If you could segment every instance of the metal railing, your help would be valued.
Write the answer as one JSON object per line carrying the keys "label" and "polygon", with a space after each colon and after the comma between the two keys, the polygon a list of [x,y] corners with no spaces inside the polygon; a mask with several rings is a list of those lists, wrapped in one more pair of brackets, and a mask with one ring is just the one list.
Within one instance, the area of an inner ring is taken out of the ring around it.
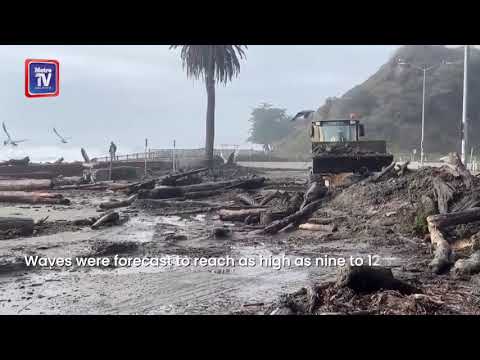
{"label": "metal railing", "polygon": [[[147,152],[148,153],[142,152],[119,155],[115,157],[114,161],[144,161],[146,156],[146,160],[168,161],[172,161],[173,155],[174,153],[176,158],[189,159],[197,159],[203,157],[205,153],[204,149],[152,149]],[[214,150],[214,155],[218,155],[228,156],[235,149],[226,149],[218,150]],[[92,161],[101,162],[110,162],[110,155],[104,155],[102,156],[93,158]]]}

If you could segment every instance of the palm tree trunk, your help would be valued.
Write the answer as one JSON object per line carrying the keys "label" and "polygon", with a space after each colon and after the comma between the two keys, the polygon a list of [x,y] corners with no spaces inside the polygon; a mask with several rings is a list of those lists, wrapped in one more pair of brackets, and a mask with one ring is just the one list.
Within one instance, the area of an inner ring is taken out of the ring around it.
{"label": "palm tree trunk", "polygon": [[209,71],[206,75],[207,104],[206,123],[206,141],[205,146],[206,156],[208,163],[209,168],[213,168],[214,162],[214,146],[215,124],[215,92],[214,69],[212,65]]}

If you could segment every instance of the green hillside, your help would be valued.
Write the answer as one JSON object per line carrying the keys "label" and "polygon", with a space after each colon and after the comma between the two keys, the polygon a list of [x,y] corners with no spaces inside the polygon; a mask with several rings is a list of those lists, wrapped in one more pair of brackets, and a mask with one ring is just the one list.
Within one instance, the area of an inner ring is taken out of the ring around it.
{"label": "green hillside", "polygon": [[[354,87],[339,98],[330,98],[317,110],[323,119],[346,118],[353,112],[360,115],[365,125],[367,139],[386,139],[390,152],[409,152],[415,148],[419,150],[421,127],[422,91],[423,72],[410,67],[399,66],[397,62],[399,58],[419,66],[439,64],[444,60],[461,62],[451,65],[442,65],[427,72],[426,91],[425,139],[424,148],[426,153],[443,153],[453,151],[460,151],[460,138],[462,111],[463,79],[463,48],[447,48],[443,46],[404,46],[397,51],[394,56],[366,81]],[[471,146],[477,147],[480,143],[479,139],[480,131],[480,103],[476,100],[480,94],[480,50],[472,49],[470,56],[469,79],[469,133]],[[304,122],[297,125],[293,131],[277,145],[281,153],[293,154],[297,153],[308,154],[310,146],[307,130],[308,124]]]}

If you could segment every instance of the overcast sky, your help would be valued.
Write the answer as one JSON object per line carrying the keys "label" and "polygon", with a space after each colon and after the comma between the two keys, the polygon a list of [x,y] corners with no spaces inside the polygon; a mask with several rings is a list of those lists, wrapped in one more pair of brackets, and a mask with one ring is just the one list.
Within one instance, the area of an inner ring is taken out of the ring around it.
{"label": "overcast sky", "polygon": [[[203,147],[206,105],[206,95],[203,83],[187,78],[182,68],[178,51],[169,50],[168,46],[0,46],[1,70],[0,104],[1,116],[14,139],[30,139],[14,151],[4,147],[0,150],[0,159],[25,154],[35,159],[56,158],[63,156],[68,160],[80,158],[79,147],[85,146],[91,157],[107,153],[110,140],[117,142],[119,153],[141,151],[146,136],[152,149],[171,147],[174,138],[179,148]],[[249,116],[252,108],[264,101],[286,109],[292,114],[303,109],[317,109],[327,97],[341,95],[352,87],[364,81],[388,60],[398,46],[299,46],[287,45],[281,46],[249,46],[239,77],[225,87],[221,85],[217,87],[216,110],[216,147],[225,144],[248,146],[245,141],[249,135]],[[24,94],[24,62],[26,58],[57,59],[60,63],[60,95],[56,98],[27,98]],[[53,126],[63,135],[73,137],[70,144],[60,145],[52,131]]]}

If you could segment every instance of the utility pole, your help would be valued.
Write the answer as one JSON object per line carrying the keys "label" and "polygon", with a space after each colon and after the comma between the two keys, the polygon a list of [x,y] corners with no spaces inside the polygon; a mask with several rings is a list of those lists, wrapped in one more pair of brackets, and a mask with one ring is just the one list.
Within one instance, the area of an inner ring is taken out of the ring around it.
{"label": "utility pole", "polygon": [[147,176],[147,152],[148,144],[148,140],[146,137],[145,142],[145,153],[144,157],[145,161],[145,166],[144,173],[145,179]]}
{"label": "utility pole", "polygon": [[[456,64],[452,62],[443,61],[440,63],[429,67],[423,66],[424,67],[417,66],[413,64],[402,60],[403,59],[398,59],[398,64],[405,66],[410,66],[414,68],[423,72],[423,80],[422,103],[422,117],[421,134],[420,153],[420,157],[421,167],[423,167],[424,161],[424,146],[425,120],[425,111],[426,89],[426,72],[443,64]],[[463,141],[462,143],[462,150],[463,148]],[[463,150],[461,155],[463,156]],[[465,96],[463,100],[465,101]],[[464,104],[465,107],[465,102]],[[463,157],[462,159],[463,162]]]}
{"label": "utility pole", "polygon": [[423,68],[423,85],[422,106],[422,115],[421,136],[421,145],[420,143],[421,149],[421,167],[423,167],[424,161],[424,139],[425,119],[425,104],[426,84],[426,74],[427,68]]}
{"label": "utility pole", "polygon": [[172,158],[173,172],[176,172],[176,155],[175,157],[176,140],[173,140],[173,143]]}
{"label": "utility pole", "polygon": [[464,44],[464,68],[463,91],[463,101],[462,124],[462,135],[461,148],[462,146],[461,153],[462,151],[461,158],[463,163],[465,164],[466,158],[466,152],[468,148],[468,121],[467,123],[468,118],[467,114],[468,98],[468,70],[469,50],[469,46]]}

